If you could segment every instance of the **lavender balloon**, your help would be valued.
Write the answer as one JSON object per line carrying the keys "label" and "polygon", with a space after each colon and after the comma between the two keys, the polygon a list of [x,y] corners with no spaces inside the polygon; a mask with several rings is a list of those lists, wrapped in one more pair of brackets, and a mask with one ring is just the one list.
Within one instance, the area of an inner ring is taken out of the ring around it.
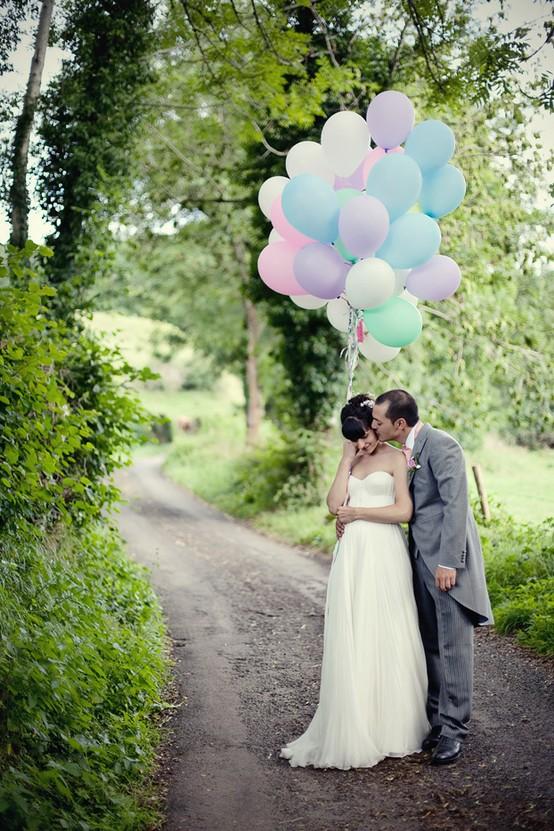
{"label": "lavender balloon", "polygon": [[307,245],[298,251],[294,259],[293,269],[297,281],[307,293],[319,298],[330,299],[338,297],[344,289],[347,274],[350,266],[344,262],[335,249],[327,245],[317,242]]}
{"label": "lavender balloon", "polygon": [[406,289],[421,300],[438,301],[450,297],[457,289],[461,281],[461,270],[455,261],[446,255],[435,255],[426,263],[416,268],[412,269],[407,279]]}
{"label": "lavender balloon", "polygon": [[405,140],[412,130],[414,119],[414,107],[407,96],[397,91],[385,91],[376,96],[369,105],[366,118],[371,135],[377,145],[386,149],[394,148]]}
{"label": "lavender balloon", "polygon": [[357,257],[367,257],[375,252],[383,243],[387,236],[389,228],[389,217],[387,209],[377,198],[365,195],[360,195],[349,200],[341,209],[339,217],[339,230],[340,238],[350,253]]}

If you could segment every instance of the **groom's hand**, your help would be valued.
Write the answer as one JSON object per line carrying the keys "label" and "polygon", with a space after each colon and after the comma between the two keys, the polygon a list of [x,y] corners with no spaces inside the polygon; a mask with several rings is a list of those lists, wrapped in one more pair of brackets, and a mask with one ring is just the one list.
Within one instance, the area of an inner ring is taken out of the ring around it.
{"label": "groom's hand", "polygon": [[456,569],[438,566],[435,572],[435,585],[442,591],[447,591],[454,587],[456,583]]}

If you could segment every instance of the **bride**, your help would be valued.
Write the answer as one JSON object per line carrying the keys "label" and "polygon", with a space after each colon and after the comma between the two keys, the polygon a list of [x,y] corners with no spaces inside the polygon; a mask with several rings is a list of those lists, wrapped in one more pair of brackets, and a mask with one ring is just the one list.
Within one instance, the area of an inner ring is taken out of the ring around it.
{"label": "bride", "polygon": [[313,718],[304,734],[281,749],[280,756],[289,760],[290,765],[345,769],[371,767],[387,756],[399,757],[418,752],[430,729],[426,715],[427,674],[412,587],[412,572],[404,538],[398,523],[408,521],[412,513],[404,453],[380,442],[371,428],[373,399],[363,394],[352,397],[341,411],[342,431],[345,439],[342,456],[327,498],[328,509],[345,525],[344,533],[336,547],[328,582],[325,615],[324,644],[319,703]]}

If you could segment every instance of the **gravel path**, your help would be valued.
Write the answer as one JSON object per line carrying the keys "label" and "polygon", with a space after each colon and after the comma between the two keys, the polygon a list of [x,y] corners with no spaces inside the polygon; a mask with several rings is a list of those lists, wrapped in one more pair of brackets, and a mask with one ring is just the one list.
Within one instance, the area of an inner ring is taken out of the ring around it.
{"label": "gravel path", "polygon": [[161,459],[146,459],[120,475],[119,483],[128,502],[122,509],[120,525],[132,556],[152,569],[152,581],[164,607],[175,649],[177,698],[182,703],[171,719],[171,737],[162,755],[166,761],[167,819],[163,831],[282,831],[386,831],[400,829],[434,831],[549,829],[553,827],[552,754],[553,741],[552,666],[489,630],[477,630],[475,707],[471,733],[459,763],[445,768],[430,767],[428,754],[384,761],[372,769],[352,771],[293,769],[277,756],[280,746],[304,731],[317,705],[321,662],[324,601],[330,559],[279,544],[222,515],[161,475]]}

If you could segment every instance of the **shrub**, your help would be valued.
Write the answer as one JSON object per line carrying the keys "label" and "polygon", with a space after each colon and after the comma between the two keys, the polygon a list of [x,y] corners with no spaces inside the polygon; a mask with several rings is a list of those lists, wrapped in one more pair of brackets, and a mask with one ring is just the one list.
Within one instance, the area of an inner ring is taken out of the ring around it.
{"label": "shrub", "polygon": [[54,290],[41,284],[27,260],[31,249],[19,252],[9,246],[6,267],[0,270],[0,277],[8,275],[11,284],[0,286],[0,508],[5,533],[18,533],[23,522],[43,528],[60,520],[80,524],[99,515],[103,509],[117,498],[117,491],[111,483],[110,474],[128,460],[131,447],[136,443],[137,427],[149,419],[128,387],[134,380],[151,378],[150,370],[136,370],[127,363],[120,352],[106,349],[92,336],[67,328],[65,324],[48,318],[45,302]]}
{"label": "shrub", "polygon": [[160,697],[165,677],[164,632],[160,608],[141,568],[126,558],[115,530],[96,524],[48,545],[26,540],[17,551],[3,543],[0,550],[0,826],[11,830],[79,828],[102,829],[139,829],[154,815],[152,809],[132,792],[152,765],[155,737],[151,716],[161,709]]}
{"label": "shrub", "polygon": [[0,539],[0,827],[15,831],[33,829],[139,829],[152,822],[153,810],[141,796],[144,777],[152,763],[156,735],[151,715],[159,711],[166,664],[161,610],[142,570],[126,559],[116,531],[107,526],[107,510],[118,496],[110,475],[127,460],[139,426],[150,419],[128,388],[133,381],[150,377],[149,371],[134,371],[118,351],[109,351],[90,335],[49,318],[46,302],[54,290],[41,284],[33,265],[33,255],[50,253],[28,242],[23,252],[8,246],[4,265],[0,266]]}
{"label": "shrub", "polygon": [[494,519],[480,528],[485,561],[488,587],[498,631],[505,633],[517,633],[518,640],[545,654],[554,654],[554,519],[547,520],[539,525],[518,524],[496,506]]}

